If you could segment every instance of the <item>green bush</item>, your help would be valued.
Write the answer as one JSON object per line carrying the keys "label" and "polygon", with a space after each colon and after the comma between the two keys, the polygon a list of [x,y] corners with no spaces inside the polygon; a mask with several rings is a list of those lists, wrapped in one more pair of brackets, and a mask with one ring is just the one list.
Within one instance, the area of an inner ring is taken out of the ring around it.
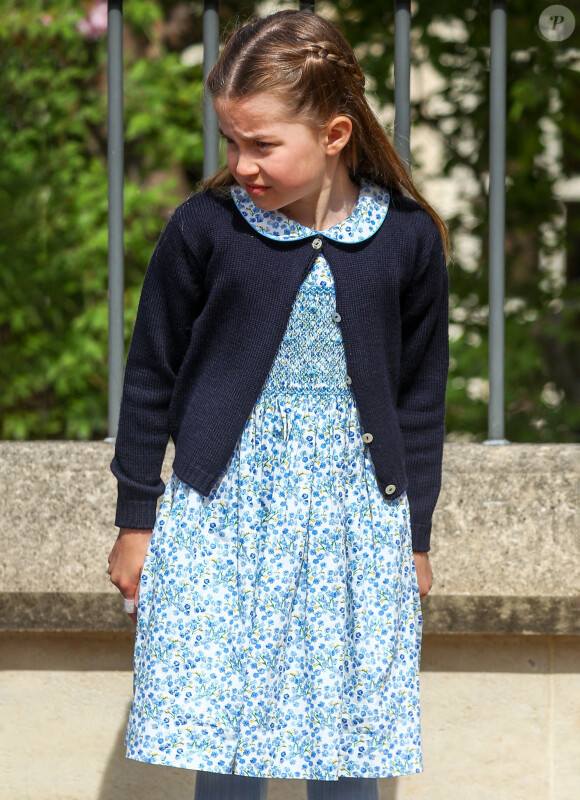
{"label": "green bush", "polygon": [[[76,27],[88,12],[73,1],[23,3],[5,1],[0,19],[0,206],[0,340],[3,348],[0,375],[1,437],[6,438],[90,438],[105,436],[107,413],[107,243],[106,38],[85,38]],[[197,181],[202,157],[201,122],[201,68],[183,65],[179,52],[169,52],[158,36],[163,4],[146,0],[133,0],[125,5],[125,60],[126,174],[125,178],[126,322],[128,340],[144,270],[168,212]]]}

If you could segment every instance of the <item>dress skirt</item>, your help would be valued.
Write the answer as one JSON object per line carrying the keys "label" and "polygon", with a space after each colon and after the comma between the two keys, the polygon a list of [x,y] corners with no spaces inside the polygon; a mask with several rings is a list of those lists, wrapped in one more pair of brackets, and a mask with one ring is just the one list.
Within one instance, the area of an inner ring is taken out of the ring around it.
{"label": "dress skirt", "polygon": [[173,476],[166,487],[142,574],[135,651],[134,696],[126,739],[128,757],[142,761],[206,771],[268,777],[336,780],[339,776],[384,777],[422,771],[418,677],[422,618],[413,558],[407,497],[387,500],[379,492],[371,456],[362,439],[361,422],[347,376],[340,328],[335,318],[333,277],[324,258],[319,257],[301,288],[274,365],[230,459],[208,498]]}

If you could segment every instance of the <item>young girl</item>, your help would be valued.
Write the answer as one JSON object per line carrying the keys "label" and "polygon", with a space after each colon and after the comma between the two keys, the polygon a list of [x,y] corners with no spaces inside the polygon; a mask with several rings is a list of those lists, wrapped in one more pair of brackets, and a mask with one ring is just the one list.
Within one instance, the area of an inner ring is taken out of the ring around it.
{"label": "young girl", "polygon": [[[377,778],[422,771],[418,679],[421,629],[420,595],[428,593],[432,579],[428,556],[431,516],[439,492],[447,364],[447,232],[444,224],[419,194],[365,100],[363,75],[350,47],[332,25],[315,14],[285,11],[244,25],[229,40],[207,81],[227,146],[227,166],[175,211],[162,235],[147,272],[128,360],[113,470],[119,481],[117,524],[122,530],[109,558],[109,573],[133,613],[138,601],[134,696],[126,741],[129,758],[198,770],[196,800],[265,797],[267,777],[308,779],[308,798],[378,798]],[[176,442],[174,469],[154,525],[162,461],[169,436]]]}

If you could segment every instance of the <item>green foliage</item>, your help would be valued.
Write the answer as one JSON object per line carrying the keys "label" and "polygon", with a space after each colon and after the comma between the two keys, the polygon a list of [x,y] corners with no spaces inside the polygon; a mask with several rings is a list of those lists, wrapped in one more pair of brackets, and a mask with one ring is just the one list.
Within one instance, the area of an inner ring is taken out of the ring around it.
{"label": "green foliage", "polygon": [[[580,78],[576,36],[562,42],[545,41],[539,33],[537,21],[546,4],[537,0],[511,0],[507,8],[507,38],[506,335],[506,435],[512,441],[576,441],[580,433],[580,290],[578,274],[569,274],[545,257],[563,248],[562,204],[556,197],[555,182],[563,173],[580,173],[580,122],[571,110],[577,107]],[[415,126],[427,126],[440,135],[443,155],[443,176],[453,177],[463,196],[463,210],[445,217],[456,245],[468,238],[478,246],[480,255],[470,259],[459,245],[454,250],[450,267],[452,302],[452,335],[447,427],[452,436],[483,440],[486,436],[488,259],[489,85],[490,4],[481,0],[447,0],[443,12],[431,3],[415,3],[412,24],[412,57],[416,67],[426,59],[440,77],[440,87],[427,96],[413,98],[412,119]],[[372,1],[340,0],[336,4],[341,25],[360,55],[366,72],[374,78],[374,91],[379,103],[393,103],[393,68],[394,4]],[[546,157],[546,142],[562,138],[565,153],[562,159]],[[433,196],[431,201],[442,214],[446,198]],[[570,224],[569,235],[579,236]]]}
{"label": "green foliage", "polygon": [[[107,402],[107,205],[106,138],[106,39],[85,40],[76,25],[88,10],[72,0],[23,4],[8,0],[0,17],[0,207],[0,341],[3,347],[0,380],[1,435],[5,438],[100,437],[106,434]],[[157,31],[164,12],[160,2],[133,0],[125,5],[125,112],[127,121],[125,198],[126,284],[126,329],[129,337],[144,269],[168,212],[199,177],[201,156],[201,68],[184,66],[179,53],[166,51]]]}

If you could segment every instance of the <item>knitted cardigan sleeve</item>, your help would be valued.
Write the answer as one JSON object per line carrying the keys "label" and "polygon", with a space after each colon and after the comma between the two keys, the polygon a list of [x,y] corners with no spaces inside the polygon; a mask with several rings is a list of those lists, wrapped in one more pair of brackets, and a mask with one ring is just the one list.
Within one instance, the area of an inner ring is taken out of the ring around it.
{"label": "knitted cardigan sleeve", "polygon": [[440,489],[445,410],[445,392],[449,361],[448,326],[448,274],[441,236],[433,223],[418,253],[412,278],[403,292],[401,314],[402,332],[401,370],[397,408],[398,418],[404,445],[414,551],[428,551],[430,544],[431,519]]}
{"label": "knitted cardigan sleeve", "polygon": [[172,216],[160,238],[147,270],[141,294],[135,326],[127,359],[119,423],[114,458],[110,466],[118,481],[117,526],[150,529],[154,524],[158,496],[165,490],[160,475],[169,436],[169,411],[175,380],[188,345],[193,323],[200,310],[202,293],[199,278],[200,270],[198,260],[186,241],[182,206]]}

